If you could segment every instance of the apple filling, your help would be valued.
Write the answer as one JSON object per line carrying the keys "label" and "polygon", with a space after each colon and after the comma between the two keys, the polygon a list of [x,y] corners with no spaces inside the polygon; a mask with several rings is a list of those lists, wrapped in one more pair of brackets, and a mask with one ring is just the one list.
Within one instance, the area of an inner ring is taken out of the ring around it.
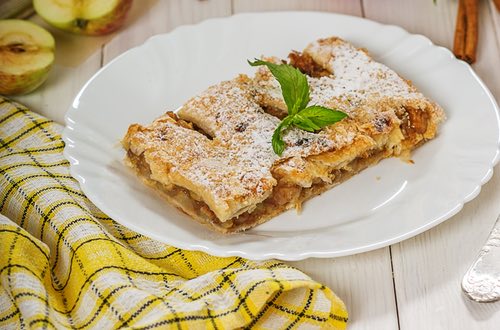
{"label": "apple filling", "polygon": [[288,209],[295,208],[299,211],[303,202],[326,191],[332,187],[341,183],[362,170],[393,154],[393,150],[383,149],[373,150],[362,157],[358,157],[348,163],[341,168],[331,168],[328,174],[329,182],[325,182],[322,178],[315,178],[311,187],[303,187],[289,182],[284,178],[277,176],[278,182],[269,197],[262,202],[234,217],[224,222],[220,221],[207,204],[195,193],[183,187],[176,185],[165,185],[151,178],[151,170],[143,155],[137,155],[128,149],[127,156],[128,160],[137,173],[146,184],[154,188],[164,198],[183,212],[203,223],[216,227],[219,231],[228,232],[236,232],[246,230],[266,221]]}

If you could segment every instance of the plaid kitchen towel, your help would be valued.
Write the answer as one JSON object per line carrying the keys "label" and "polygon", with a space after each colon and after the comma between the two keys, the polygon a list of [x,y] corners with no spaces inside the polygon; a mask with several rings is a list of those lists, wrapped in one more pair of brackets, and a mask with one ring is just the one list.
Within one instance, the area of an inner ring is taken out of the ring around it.
{"label": "plaid kitchen towel", "polygon": [[61,126],[30,111],[23,106],[0,97],[0,211],[3,215],[0,219],[0,329],[45,328],[105,329],[122,327],[147,329],[156,328],[194,329],[199,328],[255,328],[346,329],[347,314],[344,304],[332,291],[301,272],[279,261],[256,262],[235,257],[227,258],[214,257],[203,253],[183,250],[157,242],[131,231],[115,222],[96,208],[81,191],[78,184],[69,174],[68,165],[62,154],[64,144],[60,136]]}

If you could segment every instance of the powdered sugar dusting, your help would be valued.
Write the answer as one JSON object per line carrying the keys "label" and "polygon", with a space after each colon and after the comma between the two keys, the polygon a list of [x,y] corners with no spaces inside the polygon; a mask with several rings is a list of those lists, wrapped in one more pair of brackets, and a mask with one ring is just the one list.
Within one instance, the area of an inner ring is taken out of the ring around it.
{"label": "powdered sugar dusting", "polygon": [[[382,111],[377,102],[381,99],[415,99],[428,102],[422,94],[387,67],[370,59],[364,52],[339,39],[329,39],[331,42],[319,41],[311,45],[304,51],[334,74],[319,78],[308,77],[311,90],[311,103],[344,110],[350,117],[315,134],[291,127],[284,133],[283,138],[287,146],[282,156],[278,157],[272,150],[272,134],[281,120],[264,111],[263,106],[271,106],[286,112],[279,85],[266,68],[260,67],[254,79],[242,75],[230,81],[222,82],[209,88],[204,92],[188,101],[178,112],[179,117],[194,124],[210,135],[211,139],[166,115],[156,120],[151,126],[142,130],[136,137],[144,146],[146,158],[156,165],[151,167],[152,175],[165,184],[176,184],[198,192],[222,222],[229,219],[243,207],[256,204],[269,196],[277,182],[272,173],[279,166],[281,171],[306,172],[307,165],[306,157],[340,149],[353,143],[362,134],[363,125],[368,124],[380,128],[388,116],[394,121],[399,120],[393,111]],[[311,185],[310,180],[303,185]]]}
{"label": "powdered sugar dusting", "polygon": [[374,61],[364,52],[357,49],[353,46],[337,39],[329,43],[318,41],[306,48],[305,52],[326,67],[334,75],[318,78],[309,78],[311,89],[311,103],[328,106],[335,100],[347,102],[351,105],[343,109],[351,115],[355,115],[358,106],[368,99],[394,97],[408,99],[426,99],[423,95],[415,90],[413,86],[409,84],[396,73],[384,65]]}

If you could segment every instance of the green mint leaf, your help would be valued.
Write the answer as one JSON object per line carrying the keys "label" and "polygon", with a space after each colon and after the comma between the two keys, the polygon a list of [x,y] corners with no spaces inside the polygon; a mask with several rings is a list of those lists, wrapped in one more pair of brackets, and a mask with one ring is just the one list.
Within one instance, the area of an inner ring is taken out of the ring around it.
{"label": "green mint leaf", "polygon": [[284,100],[287,106],[289,115],[294,115],[306,107],[310,100],[309,91],[309,87],[307,77],[297,69],[287,64],[277,64],[266,61],[255,59],[254,62],[248,61],[251,66],[259,66],[263,65],[267,66],[270,71],[280,84]]}
{"label": "green mint leaf", "polygon": [[287,129],[291,124],[293,120],[293,117],[287,116],[280,123],[275,130],[272,137],[272,146],[273,150],[277,155],[281,156],[285,148],[285,142],[283,141],[282,136],[283,131]]}
{"label": "green mint leaf", "polygon": [[278,64],[256,59],[252,62],[248,61],[251,66],[259,66],[263,65],[267,66],[270,71],[280,84],[283,97],[288,109],[288,116],[283,119],[274,131],[272,138],[272,148],[277,155],[281,156],[285,148],[285,143],[282,137],[283,132],[291,126],[310,132],[315,132],[326,126],[330,125],[339,121],[346,117],[346,113],[321,106],[315,105],[307,107],[310,100],[310,92],[307,77],[297,69],[287,64]]}
{"label": "green mint leaf", "polygon": [[293,117],[293,125],[303,130],[310,132],[314,132],[322,128],[316,124],[310,119],[306,117],[301,115],[301,112],[300,112]]}
{"label": "green mint leaf", "polygon": [[[312,105],[300,111],[297,115],[301,118],[306,118],[305,122],[308,126],[312,127],[309,122],[309,121],[313,123],[317,128],[314,130],[318,130],[324,127],[335,123],[341,120],[347,116],[347,114],[341,111],[330,109],[322,106],[316,105]],[[294,120],[294,124],[300,128],[302,128],[297,125]]]}
{"label": "green mint leaf", "polygon": [[281,156],[285,148],[285,144],[278,130],[275,130],[272,140],[272,147],[274,152],[279,156]]}

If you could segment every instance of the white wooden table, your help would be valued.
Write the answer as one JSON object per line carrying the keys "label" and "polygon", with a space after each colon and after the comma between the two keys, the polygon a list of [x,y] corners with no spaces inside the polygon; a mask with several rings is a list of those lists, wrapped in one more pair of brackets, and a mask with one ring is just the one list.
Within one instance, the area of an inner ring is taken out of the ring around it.
{"label": "white wooden table", "polygon": [[[439,226],[404,242],[363,254],[333,259],[310,259],[292,264],[332,288],[346,302],[350,315],[350,329],[500,329],[500,303],[480,304],[469,301],[462,293],[460,287],[461,279],[487,237],[500,210],[500,172],[497,166],[497,172],[476,199],[466,205],[460,213]],[[457,0],[438,0],[436,7],[431,0],[192,0],[137,0],[125,28],[111,36],[98,38],[75,36],[50,29],[56,37],[58,47],[56,65],[47,82],[36,93],[14,98],[50,118],[62,123],[64,114],[79,89],[97,70],[119,54],[143,42],[151,35],[167,32],[179,25],[194,23],[210,17],[225,16],[248,11],[289,10],[319,10],[361,16],[384,23],[396,24],[411,32],[426,35],[436,44],[452,48]],[[490,0],[480,0],[480,36],[477,62],[473,67],[499,101],[500,99],[500,16]],[[35,15],[32,20],[44,24]]]}

